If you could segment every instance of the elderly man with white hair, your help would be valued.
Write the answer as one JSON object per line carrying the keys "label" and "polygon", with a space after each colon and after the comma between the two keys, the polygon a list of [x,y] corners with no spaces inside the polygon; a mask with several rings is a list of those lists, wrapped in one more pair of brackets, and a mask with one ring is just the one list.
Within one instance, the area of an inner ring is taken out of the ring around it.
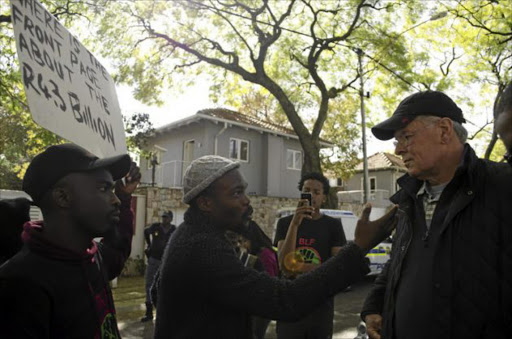
{"label": "elderly man with white hair", "polygon": [[390,200],[399,205],[398,223],[393,241],[392,257],[375,283],[364,304],[362,316],[367,325],[370,338],[419,339],[485,339],[510,338],[512,331],[512,168],[506,164],[482,160],[466,142],[467,133],[462,125],[465,121],[461,109],[445,93],[434,91],[415,93],[402,101],[391,117],[372,128],[373,135],[382,140],[395,139],[395,153],[402,157],[408,172],[397,181],[401,188]]}

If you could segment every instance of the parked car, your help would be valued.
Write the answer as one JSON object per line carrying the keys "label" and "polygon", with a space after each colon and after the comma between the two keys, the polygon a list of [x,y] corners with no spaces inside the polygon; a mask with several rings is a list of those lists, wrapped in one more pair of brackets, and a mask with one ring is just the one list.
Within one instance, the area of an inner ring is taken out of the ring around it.
{"label": "parked car", "polygon": [[[369,275],[375,275],[380,274],[386,263],[390,258],[391,248],[391,240],[389,238],[368,252],[367,257],[370,269]],[[328,216],[335,218],[340,219],[342,224],[343,230],[347,241],[353,240],[358,217],[355,216],[353,212],[344,210],[321,209],[320,212]],[[277,211],[276,220],[274,224],[272,238],[274,239],[278,220],[283,217],[294,214],[295,208],[285,208]]]}

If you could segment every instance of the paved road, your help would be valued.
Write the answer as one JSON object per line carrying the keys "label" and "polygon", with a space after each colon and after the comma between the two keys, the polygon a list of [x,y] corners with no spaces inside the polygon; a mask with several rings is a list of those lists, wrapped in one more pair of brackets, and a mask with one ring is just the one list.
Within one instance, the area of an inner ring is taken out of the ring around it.
{"label": "paved road", "polygon": [[[362,303],[368,292],[374,279],[368,276],[362,281],[354,285],[350,291],[341,293],[336,296],[335,301],[334,339],[353,339],[356,335],[356,327],[360,321],[359,314]],[[119,326],[121,330],[122,337],[125,339],[151,339],[153,336],[153,323],[141,323],[137,320],[125,322],[120,322]],[[267,331],[266,339],[276,339],[275,330],[275,322],[272,322]]]}

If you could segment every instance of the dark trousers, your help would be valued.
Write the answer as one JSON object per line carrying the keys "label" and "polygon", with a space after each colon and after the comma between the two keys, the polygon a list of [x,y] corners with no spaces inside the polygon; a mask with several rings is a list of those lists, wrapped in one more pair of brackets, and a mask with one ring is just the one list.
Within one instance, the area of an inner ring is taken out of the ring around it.
{"label": "dark trousers", "polygon": [[161,260],[155,258],[149,257],[148,259],[148,263],[146,269],[145,276],[145,280],[146,302],[146,306],[147,308],[152,305],[150,291],[152,284],[153,284],[155,275],[158,270],[159,266],[160,266]]}
{"label": "dark trousers", "polygon": [[332,298],[328,303],[322,305],[298,321],[294,322],[290,322],[278,321],[276,330],[278,339],[332,339],[333,327],[334,305]]}

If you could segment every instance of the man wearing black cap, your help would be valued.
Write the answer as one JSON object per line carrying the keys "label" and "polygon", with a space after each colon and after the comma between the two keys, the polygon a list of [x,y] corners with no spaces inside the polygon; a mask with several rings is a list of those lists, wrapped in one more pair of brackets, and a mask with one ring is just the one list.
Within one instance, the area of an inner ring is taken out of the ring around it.
{"label": "man wearing black cap", "polygon": [[[7,338],[119,338],[114,305],[108,281],[119,275],[130,252],[133,232],[133,215],[130,209],[131,194],[140,180],[140,173],[128,155],[99,159],[80,147],[70,144],[49,147],[34,158],[28,167],[23,180],[23,189],[42,210],[44,221],[26,222],[22,236],[25,245],[21,251],[0,268],[0,333]],[[105,237],[98,243],[92,240],[96,237]]]}
{"label": "man wearing black cap", "polygon": [[185,213],[185,222],[177,228],[166,247],[157,284],[157,312],[154,338],[185,338],[189,339],[218,338],[252,339],[250,316],[255,315],[269,319],[296,320],[308,313],[311,309],[365,275],[368,271],[364,256],[368,250],[380,242],[392,228],[392,213],[375,222],[369,222],[367,212],[356,228],[355,240],[341,249],[339,253],[313,271],[302,275],[294,280],[280,280],[245,266],[236,254],[226,234],[229,230],[237,232],[248,223],[251,212],[250,202],[245,193],[247,185],[238,169],[239,163],[217,156],[204,156],[192,162],[185,172],[183,201],[191,206]]}
{"label": "man wearing black cap", "polygon": [[146,314],[141,320],[141,322],[145,322],[153,320],[153,304],[152,304],[150,291],[157,271],[160,266],[162,256],[166,245],[171,235],[177,227],[171,223],[173,219],[173,215],[172,211],[167,211],[162,214],[162,223],[155,223],[148,227],[144,231],[144,235],[147,246],[147,248],[145,252],[148,258],[148,262],[145,275],[146,301],[145,303],[146,307]]}
{"label": "man wearing black cap", "polygon": [[376,281],[363,306],[362,317],[366,322],[370,338],[420,339],[485,338],[509,338],[512,331],[512,232],[510,217],[512,202],[512,169],[507,165],[478,159],[471,147],[465,143],[467,132],[461,125],[465,120],[459,107],[446,95],[440,92],[430,91],[416,93],[404,99],[390,118],[372,128],[373,135],[382,140],[395,139],[395,153],[401,156],[409,172],[397,181],[401,188],[390,200],[399,206],[398,223],[393,241],[392,257]]}

